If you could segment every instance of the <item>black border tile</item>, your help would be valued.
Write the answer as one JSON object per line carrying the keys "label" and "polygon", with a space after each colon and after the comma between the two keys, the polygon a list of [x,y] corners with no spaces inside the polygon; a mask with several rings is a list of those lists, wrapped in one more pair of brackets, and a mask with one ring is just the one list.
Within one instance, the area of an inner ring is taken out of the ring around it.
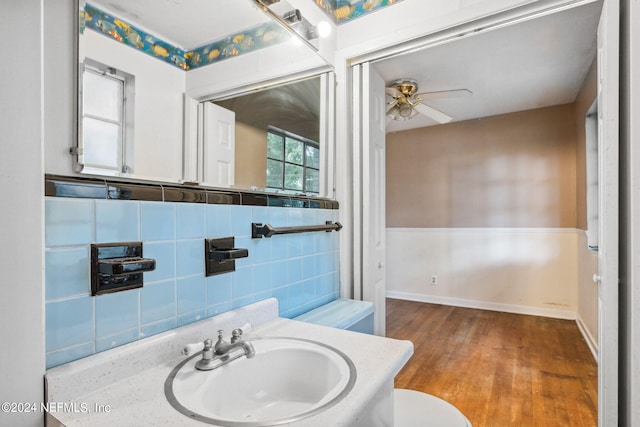
{"label": "black border tile", "polygon": [[241,196],[241,205],[260,206],[269,206],[268,197],[266,194],[243,193]]}
{"label": "black border tile", "polygon": [[275,207],[291,207],[291,200],[289,196],[283,195],[273,195],[269,194],[268,197],[268,206]]}
{"label": "black border tile", "polygon": [[230,192],[211,190],[206,191],[208,205],[209,204],[218,204],[241,205],[242,197],[240,193]]}
{"label": "black border tile", "polygon": [[339,209],[339,203],[334,200],[322,198],[293,196],[282,194],[227,190],[154,182],[149,181],[90,177],[80,177],[45,174],[44,178],[45,190],[45,196],[56,197],[148,201],[181,202],[236,205],[309,208],[318,209]]}
{"label": "black border tile", "polygon": [[162,186],[164,193],[164,202],[177,202],[200,203],[207,203],[207,195],[205,189],[199,189],[183,188]]}
{"label": "black border tile", "polygon": [[107,180],[107,198],[114,200],[127,200],[150,201],[163,201],[163,191],[162,187],[145,184],[118,183]]}
{"label": "black border tile", "polygon": [[58,197],[84,198],[99,199],[107,199],[107,188],[104,180],[94,179],[85,179],[52,175],[45,175],[45,196]]}

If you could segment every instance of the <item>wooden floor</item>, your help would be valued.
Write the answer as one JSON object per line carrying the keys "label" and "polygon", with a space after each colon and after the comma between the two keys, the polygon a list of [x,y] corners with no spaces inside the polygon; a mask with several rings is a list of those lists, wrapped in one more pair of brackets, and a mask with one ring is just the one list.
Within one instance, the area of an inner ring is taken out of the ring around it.
{"label": "wooden floor", "polygon": [[411,340],[414,344],[414,355],[396,378],[395,387],[422,391],[445,399],[463,412],[475,427],[494,426],[498,427],[519,426],[552,427],[597,426],[597,366],[574,321],[462,308],[391,299],[387,299],[387,337]]}

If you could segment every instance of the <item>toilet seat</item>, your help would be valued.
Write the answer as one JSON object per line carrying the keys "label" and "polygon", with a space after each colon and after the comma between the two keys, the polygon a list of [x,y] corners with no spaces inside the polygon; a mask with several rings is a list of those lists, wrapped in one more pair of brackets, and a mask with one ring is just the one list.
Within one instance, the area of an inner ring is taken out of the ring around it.
{"label": "toilet seat", "polygon": [[473,427],[469,421],[456,407],[441,399],[431,395],[418,391],[403,389],[394,389],[394,427]]}

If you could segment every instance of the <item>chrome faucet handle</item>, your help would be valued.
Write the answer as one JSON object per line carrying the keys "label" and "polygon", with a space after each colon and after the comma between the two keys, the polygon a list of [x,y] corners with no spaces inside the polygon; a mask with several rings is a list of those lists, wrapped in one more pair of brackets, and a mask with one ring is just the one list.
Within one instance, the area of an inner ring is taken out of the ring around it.
{"label": "chrome faucet handle", "polygon": [[213,350],[213,341],[210,339],[206,339],[204,342],[204,346],[203,351],[202,360],[209,360],[213,358],[214,351]]}
{"label": "chrome faucet handle", "polygon": [[214,356],[213,342],[211,339],[207,339],[203,342],[204,346],[202,353],[202,358],[196,362],[195,367],[200,370],[208,370],[212,369],[211,364],[213,360]]}
{"label": "chrome faucet handle", "polygon": [[238,341],[243,333],[242,329],[238,328],[232,331],[232,335],[231,342],[232,344]]}

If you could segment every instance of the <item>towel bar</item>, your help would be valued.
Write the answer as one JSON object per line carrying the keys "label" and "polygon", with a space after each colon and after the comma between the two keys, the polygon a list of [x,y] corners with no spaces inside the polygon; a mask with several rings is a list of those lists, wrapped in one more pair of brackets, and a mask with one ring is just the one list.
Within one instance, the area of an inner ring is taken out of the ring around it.
{"label": "towel bar", "polygon": [[338,231],[342,229],[342,225],[338,222],[326,221],[325,225],[310,225],[302,226],[280,227],[276,228],[270,225],[271,224],[252,223],[252,238],[271,237],[278,234],[289,234],[307,232],[326,231],[324,232]]}

